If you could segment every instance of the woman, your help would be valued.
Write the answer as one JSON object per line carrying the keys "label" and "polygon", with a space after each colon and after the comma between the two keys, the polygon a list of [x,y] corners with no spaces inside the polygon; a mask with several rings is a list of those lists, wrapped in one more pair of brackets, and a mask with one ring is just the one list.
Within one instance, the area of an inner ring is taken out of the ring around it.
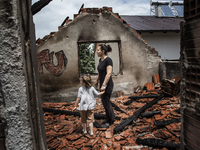
{"label": "woman", "polygon": [[98,56],[99,58],[100,56],[99,63],[99,64],[97,68],[98,72],[98,74],[97,78],[95,82],[95,88],[99,87],[98,86],[98,83],[100,83],[100,91],[106,90],[104,91],[106,92],[102,95],[101,96],[102,103],[105,109],[107,119],[102,126],[103,127],[107,128],[111,125],[113,124],[115,116],[114,113],[110,99],[113,89],[114,84],[113,83],[111,75],[112,75],[113,63],[111,58],[107,56],[107,53],[112,51],[112,49],[110,46],[110,45],[109,45],[102,44],[98,45],[96,52]]}

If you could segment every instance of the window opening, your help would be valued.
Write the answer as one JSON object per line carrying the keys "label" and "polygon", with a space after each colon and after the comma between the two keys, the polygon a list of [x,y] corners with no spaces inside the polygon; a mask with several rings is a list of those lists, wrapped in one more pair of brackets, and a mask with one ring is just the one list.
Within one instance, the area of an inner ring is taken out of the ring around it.
{"label": "window opening", "polygon": [[[93,74],[97,74],[98,72],[97,68],[99,63],[99,58],[96,53],[96,50],[99,44],[101,44],[101,42],[97,42],[99,43],[82,43],[78,44],[79,50],[79,66],[80,74],[87,74],[85,73]],[[120,54],[119,43],[117,42],[110,42],[108,43],[102,42],[102,44],[110,45],[112,49],[112,52],[108,53],[108,55],[107,56],[111,58],[113,62],[113,75],[117,75],[117,74],[121,73],[122,68],[121,70],[120,61],[121,63]]]}

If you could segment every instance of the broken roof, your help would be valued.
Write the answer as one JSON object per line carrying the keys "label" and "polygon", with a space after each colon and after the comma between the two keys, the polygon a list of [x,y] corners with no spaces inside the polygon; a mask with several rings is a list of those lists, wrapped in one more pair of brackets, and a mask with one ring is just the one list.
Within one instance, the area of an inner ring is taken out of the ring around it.
{"label": "broken roof", "polygon": [[129,24],[131,28],[136,30],[138,32],[165,32],[169,31],[178,32],[180,31],[180,24],[183,20],[184,22],[184,18],[167,17],[163,17],[147,16],[142,16],[124,15],[120,15],[121,18]]}

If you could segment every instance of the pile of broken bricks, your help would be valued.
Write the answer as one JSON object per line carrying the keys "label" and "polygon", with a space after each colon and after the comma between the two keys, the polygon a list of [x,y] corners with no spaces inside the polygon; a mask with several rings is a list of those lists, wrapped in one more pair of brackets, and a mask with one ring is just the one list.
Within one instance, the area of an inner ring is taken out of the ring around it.
{"label": "pile of broken bricks", "polygon": [[84,134],[82,132],[82,126],[80,118],[80,111],[72,111],[76,102],[68,103],[63,102],[59,103],[43,103],[42,108],[43,106],[47,144],[48,150],[74,150],[78,149],[83,150],[88,150],[92,149],[101,150],[112,150],[114,149],[119,150],[123,149],[142,150],[148,150],[161,149],[163,150],[180,149],[180,131],[181,127],[180,116],[180,96],[176,93],[178,95],[170,95],[169,90],[167,92],[163,92],[161,87],[171,85],[173,80],[174,84],[180,83],[180,78],[176,78],[171,80],[165,80],[164,84],[161,82],[155,83],[155,78],[153,83],[146,83],[143,89],[136,88],[133,94],[129,95],[123,95],[123,92],[118,92],[118,97],[110,99],[111,100],[115,115],[115,122],[110,128],[100,128],[105,118],[105,111],[100,99],[96,98],[97,102],[97,106],[95,109],[94,135]]}

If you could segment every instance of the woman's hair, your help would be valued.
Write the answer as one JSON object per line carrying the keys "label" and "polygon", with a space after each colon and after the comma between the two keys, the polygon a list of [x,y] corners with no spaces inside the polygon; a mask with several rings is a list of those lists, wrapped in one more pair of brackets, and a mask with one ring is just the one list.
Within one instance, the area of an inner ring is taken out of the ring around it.
{"label": "woman's hair", "polygon": [[90,75],[88,73],[87,75],[83,75],[82,77],[82,81],[85,83],[85,87],[88,88],[92,86],[92,80]]}
{"label": "woman's hair", "polygon": [[107,53],[112,51],[112,49],[110,45],[101,44],[97,45],[101,47],[101,51],[105,50],[104,51],[105,55],[107,55]]}

